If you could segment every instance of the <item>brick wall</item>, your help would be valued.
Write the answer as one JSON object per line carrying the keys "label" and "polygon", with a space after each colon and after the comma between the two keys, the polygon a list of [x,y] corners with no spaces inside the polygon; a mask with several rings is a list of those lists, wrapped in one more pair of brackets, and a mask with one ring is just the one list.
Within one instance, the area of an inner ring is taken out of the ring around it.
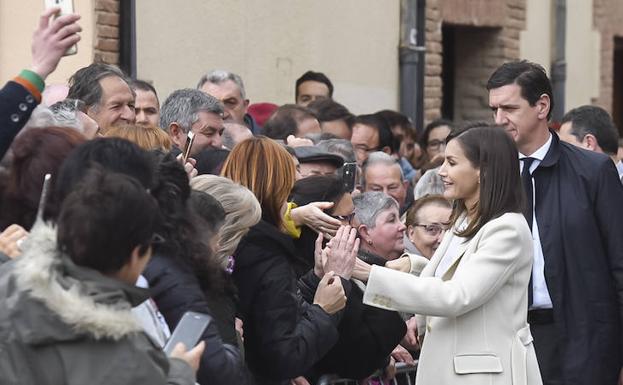
{"label": "brick wall", "polygon": [[464,120],[490,120],[491,114],[488,105],[488,94],[485,88],[486,82],[493,71],[504,62],[519,58],[519,32],[525,28],[525,0],[507,0],[495,3],[485,0],[477,0],[466,2],[459,0],[427,0],[427,39],[425,91],[425,120],[428,122],[441,116],[442,92],[442,70],[443,54],[442,25],[445,23],[456,27],[455,38],[455,75],[454,120],[458,122]]}
{"label": "brick wall", "polygon": [[119,0],[95,0],[95,18],[96,22],[95,27],[94,61],[100,61],[112,64],[118,64],[119,60]]}
{"label": "brick wall", "polygon": [[599,31],[601,35],[600,94],[598,98],[593,100],[594,104],[598,105],[612,112],[613,76],[613,66],[614,36],[623,37],[623,3],[619,0],[593,0],[593,16],[595,29]]}

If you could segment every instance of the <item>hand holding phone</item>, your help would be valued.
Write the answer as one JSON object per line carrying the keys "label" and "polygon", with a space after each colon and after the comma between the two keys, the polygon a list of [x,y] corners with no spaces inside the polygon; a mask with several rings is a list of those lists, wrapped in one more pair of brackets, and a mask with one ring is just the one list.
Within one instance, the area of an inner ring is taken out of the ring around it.
{"label": "hand holding phone", "polygon": [[[74,7],[73,0],[45,0],[45,8],[48,9],[54,7],[60,7],[60,12],[55,18],[65,15],[69,15],[74,14]],[[77,54],[77,44],[73,44],[66,50],[63,56],[65,56]]]}
{"label": "hand holding phone", "polygon": [[208,315],[196,312],[188,311],[182,317],[165,346],[163,350],[169,356],[177,344],[181,342],[189,350],[196,346],[203,334],[212,321],[212,317]]}
{"label": "hand holding phone", "polygon": [[191,149],[194,142],[195,135],[193,131],[191,131],[193,130],[189,131],[187,135],[187,139],[185,145],[182,158],[183,161],[182,164],[186,164],[187,160],[190,155]]}

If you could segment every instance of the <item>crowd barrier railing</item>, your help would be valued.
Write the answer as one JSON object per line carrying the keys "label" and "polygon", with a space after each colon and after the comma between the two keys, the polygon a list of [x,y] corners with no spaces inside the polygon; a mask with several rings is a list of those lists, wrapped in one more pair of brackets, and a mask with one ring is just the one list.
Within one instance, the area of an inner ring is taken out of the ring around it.
{"label": "crowd barrier railing", "polygon": [[380,375],[374,375],[366,380],[357,380],[337,377],[337,375],[324,375],[319,378],[317,385],[415,385],[415,376],[417,369],[417,360],[415,366],[411,366],[404,363],[396,363],[396,376],[391,381],[383,380],[382,382]]}

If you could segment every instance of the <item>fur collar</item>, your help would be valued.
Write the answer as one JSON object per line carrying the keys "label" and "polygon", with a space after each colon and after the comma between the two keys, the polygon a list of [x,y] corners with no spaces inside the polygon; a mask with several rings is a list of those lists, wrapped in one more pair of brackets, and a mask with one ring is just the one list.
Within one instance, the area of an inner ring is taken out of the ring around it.
{"label": "fur collar", "polygon": [[27,290],[30,296],[39,300],[77,333],[84,333],[92,335],[96,339],[108,338],[118,340],[131,333],[143,331],[130,310],[130,306],[127,302],[106,304],[96,302],[93,297],[87,294],[82,281],[73,279],[70,285],[63,285],[64,281],[62,265],[64,258],[57,249],[56,228],[37,220],[28,238],[24,243],[23,255],[16,260],[15,269],[15,274],[17,285],[20,290]]}

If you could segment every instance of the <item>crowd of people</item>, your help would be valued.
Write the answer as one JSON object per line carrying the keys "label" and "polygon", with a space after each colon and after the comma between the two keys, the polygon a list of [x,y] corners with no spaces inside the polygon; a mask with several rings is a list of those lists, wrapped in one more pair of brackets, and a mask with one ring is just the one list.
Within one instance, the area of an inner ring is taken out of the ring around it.
{"label": "crowd of people", "polygon": [[[551,83],[541,65],[521,60],[500,65],[487,82],[493,122],[454,122],[440,118],[418,131],[408,117],[392,109],[357,115],[333,99],[334,85],[324,73],[309,71],[296,80],[293,104],[250,103],[240,76],[225,70],[208,71],[193,88],[176,89],[161,102],[153,83],[130,78],[114,65],[97,62],[76,70],[66,84],[44,85],[69,47],[80,41],[79,15],[57,16],[58,7],[43,13],[32,42],[32,64],[0,89],[0,384],[314,384],[325,374],[382,384],[393,378],[397,361],[417,368],[416,384],[623,384],[623,144],[608,112],[594,105],[570,109],[555,130],[550,123],[554,101]],[[195,346],[175,345],[168,355],[163,349],[188,311],[211,317]]]}

